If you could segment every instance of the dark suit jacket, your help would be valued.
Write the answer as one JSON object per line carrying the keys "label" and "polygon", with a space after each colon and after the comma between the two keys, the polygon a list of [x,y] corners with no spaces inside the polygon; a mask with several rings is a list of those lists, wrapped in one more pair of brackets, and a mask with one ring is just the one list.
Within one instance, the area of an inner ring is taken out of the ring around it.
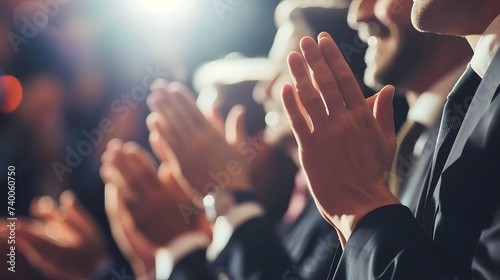
{"label": "dark suit jacket", "polygon": [[227,245],[213,263],[204,263],[204,251],[198,251],[191,254],[177,264],[170,279],[175,280],[207,280],[228,277],[228,279],[269,280],[277,280],[326,279],[328,275],[334,257],[339,246],[338,236],[329,224],[322,218],[312,200],[299,219],[281,235],[277,233],[275,225],[270,218],[266,217],[255,218],[245,223],[235,230]]}
{"label": "dark suit jacket", "polygon": [[[352,234],[336,271],[334,279],[489,279],[500,279],[500,98],[496,97],[490,104],[488,99],[482,106],[487,106],[487,110],[467,140],[461,156],[441,173],[440,179],[433,195],[436,200],[434,220],[432,227],[424,229],[407,207],[400,205],[392,205],[375,209],[360,220]],[[418,212],[430,209],[420,209],[427,207],[419,206]],[[497,84],[496,95],[499,89]]]}

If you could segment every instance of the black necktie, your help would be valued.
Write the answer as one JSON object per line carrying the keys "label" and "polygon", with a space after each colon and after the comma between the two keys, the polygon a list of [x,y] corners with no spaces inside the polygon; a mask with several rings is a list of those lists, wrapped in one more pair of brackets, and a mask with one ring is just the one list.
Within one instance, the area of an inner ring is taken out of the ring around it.
{"label": "black necktie", "polygon": [[421,208],[423,210],[422,223],[425,229],[432,235],[435,210],[436,205],[433,197],[433,193],[448,158],[450,152],[470,104],[478,87],[481,82],[481,78],[477,75],[469,65],[464,73],[449,95],[445,104],[441,122],[439,134],[436,145],[435,155],[430,172],[426,181],[427,185],[426,191],[422,200],[423,204]]}

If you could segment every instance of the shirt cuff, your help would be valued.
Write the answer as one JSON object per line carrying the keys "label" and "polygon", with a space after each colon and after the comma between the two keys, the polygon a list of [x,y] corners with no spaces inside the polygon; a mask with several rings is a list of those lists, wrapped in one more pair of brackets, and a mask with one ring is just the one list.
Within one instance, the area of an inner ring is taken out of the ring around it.
{"label": "shirt cuff", "polygon": [[205,233],[201,231],[193,231],[191,232],[185,233],[175,238],[165,246],[156,251],[155,260],[156,279],[169,279],[170,275],[171,275],[175,265],[183,258],[193,252],[201,248],[205,248],[209,245],[209,240]]}
{"label": "shirt cuff", "polygon": [[232,235],[233,232],[240,226],[251,219],[263,216],[265,212],[262,206],[256,202],[250,202],[232,206],[224,216],[220,216],[216,219],[213,230],[213,240],[207,249],[207,260],[214,261],[227,244]]}

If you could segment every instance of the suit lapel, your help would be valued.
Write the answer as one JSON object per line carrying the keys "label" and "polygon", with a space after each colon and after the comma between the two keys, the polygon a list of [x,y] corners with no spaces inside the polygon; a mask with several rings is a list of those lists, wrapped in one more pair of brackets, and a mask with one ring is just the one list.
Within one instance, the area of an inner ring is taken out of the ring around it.
{"label": "suit lapel", "polygon": [[458,133],[443,170],[444,171],[460,157],[467,140],[476,126],[488,109],[491,102],[498,88],[500,81],[500,49],[496,54],[493,61],[489,67],[471,103]]}
{"label": "suit lapel", "polygon": [[[453,154],[453,147],[454,149],[461,140],[465,143],[461,146],[460,155],[456,158],[451,162],[452,154],[450,152],[447,163],[452,162],[446,165],[441,176],[440,176],[433,194],[433,198],[435,202],[433,212],[434,210],[434,219],[433,230],[435,230],[434,224],[439,223],[439,219],[435,219],[438,215],[441,202],[440,198],[441,194],[441,187],[444,179],[446,181],[446,172],[448,171],[449,167],[453,165],[462,154],[462,152],[469,140],[471,140],[474,142],[481,142],[485,141],[488,126],[492,123],[491,116],[493,115],[490,111],[500,107],[500,98],[496,98],[500,90],[500,87],[497,81],[497,87],[490,96],[494,98],[492,102],[488,99],[480,105],[484,107],[486,112],[480,116],[470,133],[467,135],[467,139],[463,139],[465,133],[459,134],[456,140],[452,149]],[[465,119],[464,122],[465,125]]]}
{"label": "suit lapel", "polygon": [[[431,194],[422,193],[419,204],[419,210],[417,210],[417,218],[424,226],[429,233],[433,234],[435,228],[436,216],[440,207],[440,194],[443,175],[449,167],[459,159],[468,140],[476,127],[481,126],[480,122],[488,125],[490,120],[483,120],[483,117],[490,107],[493,98],[497,96],[500,82],[500,49],[496,54],[476,92],[470,104],[459,131],[448,156],[443,170],[439,176],[437,183]],[[433,222],[429,224],[424,222],[424,215],[427,216],[433,212],[432,218]],[[433,199],[434,203],[426,203],[429,199]],[[429,173],[426,182],[426,187],[429,183]],[[494,102],[498,102],[499,98],[495,98]]]}

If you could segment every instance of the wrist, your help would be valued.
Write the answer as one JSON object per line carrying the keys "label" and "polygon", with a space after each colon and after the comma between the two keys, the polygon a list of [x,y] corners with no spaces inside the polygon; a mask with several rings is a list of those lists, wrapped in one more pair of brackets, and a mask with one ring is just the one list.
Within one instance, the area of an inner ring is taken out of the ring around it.
{"label": "wrist", "polygon": [[360,220],[366,215],[376,209],[385,206],[389,205],[400,204],[399,200],[388,191],[382,195],[373,196],[368,200],[363,200],[351,201],[351,203],[343,203],[343,205],[349,205],[344,210],[329,214],[330,219],[335,226],[342,235],[346,242],[347,242],[351,234]]}

